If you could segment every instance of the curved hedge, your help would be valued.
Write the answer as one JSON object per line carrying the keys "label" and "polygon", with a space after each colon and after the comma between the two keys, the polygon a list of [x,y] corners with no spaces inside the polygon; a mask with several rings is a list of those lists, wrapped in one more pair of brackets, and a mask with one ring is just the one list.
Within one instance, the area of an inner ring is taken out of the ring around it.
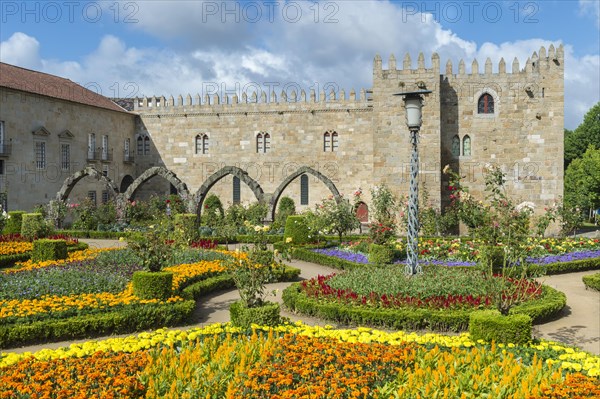
{"label": "curved hedge", "polygon": [[191,316],[195,307],[195,301],[189,300],[172,304],[150,305],[142,305],[125,307],[117,311],[98,314],[91,314],[61,319],[48,319],[25,324],[0,325],[0,348],[8,348],[43,342],[48,342],[72,339],[88,338],[116,334],[130,333],[152,328],[180,325],[187,321]]}
{"label": "curved hedge", "polygon": [[[283,291],[283,301],[287,308],[299,313],[345,324],[367,325],[375,327],[385,327],[410,330],[427,329],[439,331],[467,331],[469,324],[469,316],[475,310],[450,310],[446,309],[438,310],[414,308],[387,309],[352,305],[316,299],[307,297],[302,291],[299,283],[295,283]],[[526,314],[530,316],[534,323],[538,323],[555,315],[562,310],[566,303],[566,294],[544,285],[541,298],[522,304],[511,309],[510,314]]]}
{"label": "curved hedge", "polygon": [[600,273],[596,273],[596,274],[585,276],[582,277],[583,282],[587,288],[593,289],[599,291],[600,291]]}

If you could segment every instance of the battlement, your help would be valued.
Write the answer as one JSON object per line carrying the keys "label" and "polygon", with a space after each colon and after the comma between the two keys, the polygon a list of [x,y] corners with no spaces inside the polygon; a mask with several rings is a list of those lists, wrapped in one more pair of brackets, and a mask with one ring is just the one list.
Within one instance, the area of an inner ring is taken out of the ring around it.
{"label": "battlement", "polygon": [[296,107],[304,105],[324,108],[332,108],[340,106],[366,107],[369,101],[368,94],[370,90],[362,89],[357,93],[353,88],[347,97],[344,88],[337,93],[332,88],[328,95],[323,89],[319,94],[318,98],[315,89],[310,89],[308,97],[305,90],[300,90],[299,96],[295,89],[289,94],[283,89],[279,97],[273,90],[268,98],[266,92],[262,90],[259,94],[255,91],[249,95],[244,91],[240,97],[236,94],[231,95],[205,94],[203,98],[198,93],[193,99],[190,93],[185,96],[179,94],[176,99],[171,95],[167,100],[165,96],[134,98],[134,111],[174,110],[180,108],[196,108],[214,111],[235,107],[240,111],[265,107],[281,106],[283,108],[291,106]]}
{"label": "battlement", "polygon": [[[543,45],[539,50],[539,54],[535,50],[531,56],[526,60],[524,68],[521,69],[518,59],[515,57],[512,63],[511,73],[515,75],[519,74],[524,75],[542,73],[552,69],[560,71],[564,71],[564,48],[562,44],[556,49],[552,43],[547,50]],[[440,58],[437,53],[433,53],[431,57],[431,68],[425,68],[425,58],[422,52],[418,56],[416,68],[414,68],[410,54],[406,53],[403,60],[402,69],[397,69],[397,64],[395,56],[391,54],[388,60],[388,69],[383,69],[382,62],[382,58],[378,55],[375,56],[373,64],[373,71],[374,77],[385,78],[391,75],[391,72],[402,75],[421,74],[429,73],[432,74],[441,74],[440,65]],[[458,74],[454,73],[452,60],[447,60],[445,67],[445,76],[487,76],[502,75],[507,73],[505,58],[501,58],[498,64],[498,72],[494,73],[491,59],[489,57],[485,60],[483,73],[480,73],[479,63],[477,59],[474,59],[471,64],[471,72],[467,74],[465,61],[461,59],[458,64]]]}

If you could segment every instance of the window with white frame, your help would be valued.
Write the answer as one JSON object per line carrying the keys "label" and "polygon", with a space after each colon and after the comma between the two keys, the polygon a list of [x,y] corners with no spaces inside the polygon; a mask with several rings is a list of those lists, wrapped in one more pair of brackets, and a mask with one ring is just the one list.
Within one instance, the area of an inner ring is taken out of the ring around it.
{"label": "window with white frame", "polygon": [[61,170],[64,171],[69,171],[70,169],[70,144],[65,143],[61,143]]}
{"label": "window with white frame", "polygon": [[195,138],[195,154],[208,154],[208,152],[209,138],[207,134],[198,134]]}
{"label": "window with white frame", "polygon": [[108,142],[108,135],[103,135],[102,138],[102,160],[108,160],[109,155]]}
{"label": "window with white frame", "polygon": [[90,133],[88,136],[88,159],[96,159],[95,155],[96,147],[96,138],[95,133]]}
{"label": "window with white frame", "polygon": [[45,169],[46,165],[46,142],[44,141],[35,141],[35,153],[36,169],[41,170],[41,169]]}
{"label": "window with white frame", "polygon": [[270,134],[265,132],[262,132],[257,134],[256,139],[256,147],[257,153],[265,153],[269,151],[270,149],[271,142],[270,138]]}
{"label": "window with white frame", "polygon": [[103,190],[102,192],[102,196],[101,200],[102,204],[105,204],[109,202],[109,194],[108,190]]}
{"label": "window with white frame", "polygon": [[332,130],[328,130],[330,131],[325,132],[323,138],[323,148],[324,152],[335,152],[338,150],[339,144],[338,133]]}

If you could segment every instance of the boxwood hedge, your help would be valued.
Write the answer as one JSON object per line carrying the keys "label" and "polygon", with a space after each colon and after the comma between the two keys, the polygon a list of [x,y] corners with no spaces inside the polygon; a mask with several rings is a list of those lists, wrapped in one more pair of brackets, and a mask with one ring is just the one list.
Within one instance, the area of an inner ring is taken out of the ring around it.
{"label": "boxwood hedge", "polygon": [[[427,329],[438,331],[464,331],[468,330],[470,313],[476,310],[450,310],[446,309],[436,310],[421,308],[400,308],[396,309],[382,308],[345,304],[327,300],[310,298],[303,293],[298,282],[283,290],[283,302],[292,311],[333,321],[343,324],[349,324],[387,327],[395,329],[406,329],[410,330]],[[522,304],[511,309],[510,314],[528,314],[535,324],[556,315],[566,304],[566,296],[561,292],[547,286],[543,286],[541,298]]]}

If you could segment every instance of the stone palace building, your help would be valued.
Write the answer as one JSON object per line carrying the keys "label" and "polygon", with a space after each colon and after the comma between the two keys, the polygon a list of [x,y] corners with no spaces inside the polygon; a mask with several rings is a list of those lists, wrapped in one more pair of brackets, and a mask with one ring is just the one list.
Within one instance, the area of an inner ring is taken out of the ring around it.
{"label": "stone palace building", "polygon": [[508,67],[502,58],[495,72],[489,58],[482,66],[474,59],[468,72],[462,59],[456,68],[449,60],[442,75],[439,56],[433,53],[427,69],[424,54],[419,54],[416,67],[408,54],[400,67],[392,54],[385,70],[380,56],[374,58],[372,89],[344,92],[255,92],[232,95],[160,96],[115,102],[66,79],[2,63],[0,67],[0,198],[5,208],[26,210],[53,199],[76,202],[85,196],[99,202],[117,198],[119,203],[151,194],[180,193],[191,211],[199,211],[208,192],[218,194],[224,204],[263,201],[274,211],[279,197],[291,196],[300,210],[316,203],[328,195],[349,196],[361,187],[368,206],[370,188],[385,182],[397,195],[408,194],[410,146],[402,99],[394,93],[424,89],[433,91],[425,99],[420,137],[420,188],[427,191],[430,204],[439,208],[448,203],[450,193],[441,171],[446,163],[462,173],[473,196],[484,195],[483,167],[489,163],[499,164],[507,172],[509,193],[519,200],[534,202],[540,209],[560,199],[563,193],[564,49],[551,47],[534,52],[522,67],[516,58]]}

